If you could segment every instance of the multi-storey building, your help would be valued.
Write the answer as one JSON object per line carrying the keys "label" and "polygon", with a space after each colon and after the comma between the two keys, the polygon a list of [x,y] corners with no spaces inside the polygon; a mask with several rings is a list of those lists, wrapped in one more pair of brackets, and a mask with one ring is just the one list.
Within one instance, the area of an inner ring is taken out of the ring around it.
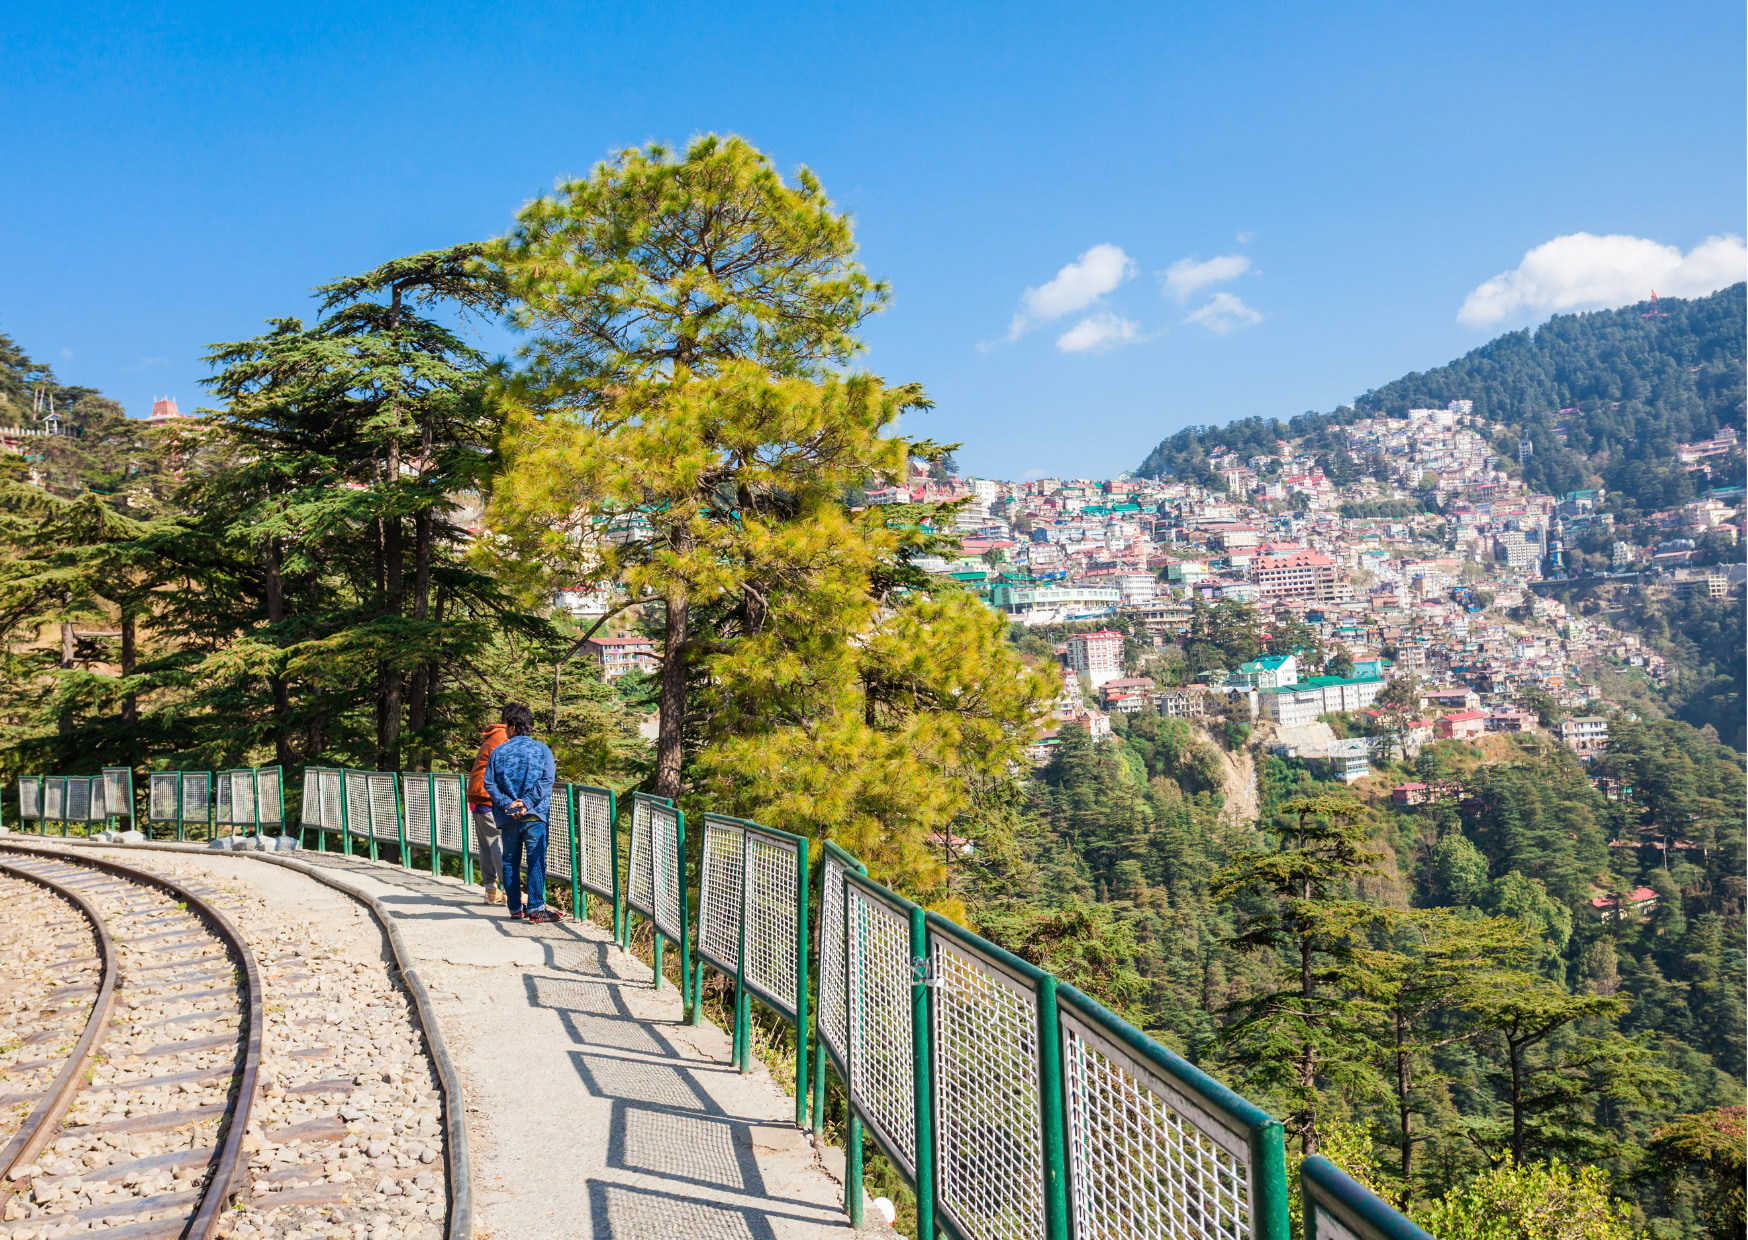
{"label": "multi-storey building", "polygon": [[1093,633],[1070,635],[1067,644],[1067,665],[1074,673],[1086,675],[1092,687],[1096,689],[1108,681],[1122,676],[1123,634],[1108,630]]}
{"label": "multi-storey building", "polygon": [[1253,573],[1260,594],[1265,597],[1296,597],[1327,601],[1339,601],[1345,594],[1345,583],[1334,561],[1326,555],[1310,551],[1300,551],[1276,556],[1260,556],[1253,561]]}
{"label": "multi-storey building", "polygon": [[1586,758],[1606,752],[1608,743],[1608,722],[1605,718],[1577,716],[1568,718],[1556,726],[1556,735],[1578,755]]}
{"label": "multi-storey building", "polygon": [[653,643],[648,639],[640,637],[597,637],[589,638],[585,653],[601,665],[603,679],[611,683],[632,670],[654,672],[657,667]]}

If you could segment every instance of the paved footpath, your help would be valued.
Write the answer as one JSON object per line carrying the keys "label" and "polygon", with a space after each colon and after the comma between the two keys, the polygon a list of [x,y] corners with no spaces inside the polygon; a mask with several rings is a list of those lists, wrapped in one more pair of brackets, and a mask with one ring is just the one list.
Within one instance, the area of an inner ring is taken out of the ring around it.
{"label": "paved footpath", "polygon": [[671,981],[655,991],[650,967],[617,947],[607,930],[588,922],[528,926],[481,902],[479,889],[386,865],[300,849],[297,859],[343,872],[346,882],[377,898],[395,916],[434,1001],[467,1091],[479,1233],[509,1240],[540,1238],[786,1240],[854,1234],[841,1207],[841,1153],[828,1149],[829,1169],[794,1122],[794,1103],[759,1066],[744,1077],[729,1065],[730,1037],[714,1025],[683,1025],[680,996]]}
{"label": "paved footpath", "polygon": [[[656,991],[651,968],[616,946],[607,930],[588,922],[530,926],[482,903],[478,887],[337,854],[302,850],[289,854],[378,899],[395,918],[435,1004],[466,1091],[478,1237],[502,1240],[807,1240],[856,1236],[842,1210],[841,1150],[817,1151],[794,1123],[794,1103],[759,1065],[745,1077],[729,1066],[730,1037],[712,1024],[684,1025],[678,991],[670,981]],[[292,872],[238,857],[184,853],[182,857],[280,894]],[[318,905],[335,897],[310,879],[296,876]]]}

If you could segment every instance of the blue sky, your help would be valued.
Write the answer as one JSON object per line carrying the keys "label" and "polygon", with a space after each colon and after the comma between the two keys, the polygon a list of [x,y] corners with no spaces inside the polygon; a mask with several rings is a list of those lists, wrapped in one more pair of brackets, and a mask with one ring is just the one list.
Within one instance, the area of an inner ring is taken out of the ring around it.
{"label": "blue sky", "polygon": [[939,405],[907,430],[964,445],[961,466],[984,476],[1114,475],[1184,424],[1325,409],[1558,310],[1710,288],[1741,278],[1744,223],[1744,11],[1738,3],[1187,5],[402,5],[91,7],[59,5],[9,11],[4,101],[13,187],[0,206],[9,247],[0,326],[67,381],[101,388],[142,417],[157,393],[198,405],[205,344],[254,335],[268,316],[309,314],[309,287],[401,254],[505,231],[518,205],[625,144],[740,132],[789,169],[806,162],[857,219],[864,264],[895,287],[894,307],[868,327],[865,365],[895,381],[922,381]]}

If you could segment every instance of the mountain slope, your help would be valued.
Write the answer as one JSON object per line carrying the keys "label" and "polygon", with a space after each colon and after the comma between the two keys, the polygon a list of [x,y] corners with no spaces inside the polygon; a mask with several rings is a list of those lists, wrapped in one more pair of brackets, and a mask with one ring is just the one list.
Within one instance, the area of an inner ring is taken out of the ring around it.
{"label": "mountain slope", "polygon": [[[1691,497],[1693,485],[1711,481],[1675,468],[1675,444],[1709,438],[1723,425],[1744,426],[1744,341],[1748,288],[1740,283],[1703,298],[1662,300],[1659,317],[1646,317],[1649,303],[1614,310],[1554,317],[1534,331],[1511,332],[1442,367],[1405,376],[1363,395],[1352,408],[1296,417],[1287,423],[1252,417],[1223,428],[1191,427],[1161,442],[1137,471],[1147,476],[1204,474],[1208,448],[1227,447],[1243,452],[1273,451],[1261,445],[1274,438],[1313,436],[1328,427],[1370,415],[1402,416],[1409,408],[1443,407],[1453,400],[1472,400],[1476,413],[1498,424],[1514,456],[1517,438],[1527,436],[1535,448],[1524,473],[1527,485],[1557,495],[1601,481],[1612,490],[1625,491],[1639,507],[1654,511]],[[1735,478],[1736,468],[1719,461],[1720,473]]]}

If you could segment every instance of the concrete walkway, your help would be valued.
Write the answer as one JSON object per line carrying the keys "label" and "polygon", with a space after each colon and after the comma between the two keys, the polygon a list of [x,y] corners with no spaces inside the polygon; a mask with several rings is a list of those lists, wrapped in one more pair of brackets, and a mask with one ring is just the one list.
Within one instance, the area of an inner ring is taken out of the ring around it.
{"label": "concrete walkway", "polygon": [[297,859],[329,869],[391,910],[439,1009],[444,1032],[465,1083],[480,1235],[510,1240],[589,1236],[596,1240],[779,1240],[854,1235],[841,1208],[841,1152],[827,1150],[830,1170],[794,1123],[794,1102],[759,1067],[744,1077],[729,1066],[730,1037],[712,1025],[684,1026],[678,990],[670,983],[655,991],[650,967],[616,947],[607,931],[588,922],[530,926],[483,904],[476,888],[383,864],[300,850]]}

